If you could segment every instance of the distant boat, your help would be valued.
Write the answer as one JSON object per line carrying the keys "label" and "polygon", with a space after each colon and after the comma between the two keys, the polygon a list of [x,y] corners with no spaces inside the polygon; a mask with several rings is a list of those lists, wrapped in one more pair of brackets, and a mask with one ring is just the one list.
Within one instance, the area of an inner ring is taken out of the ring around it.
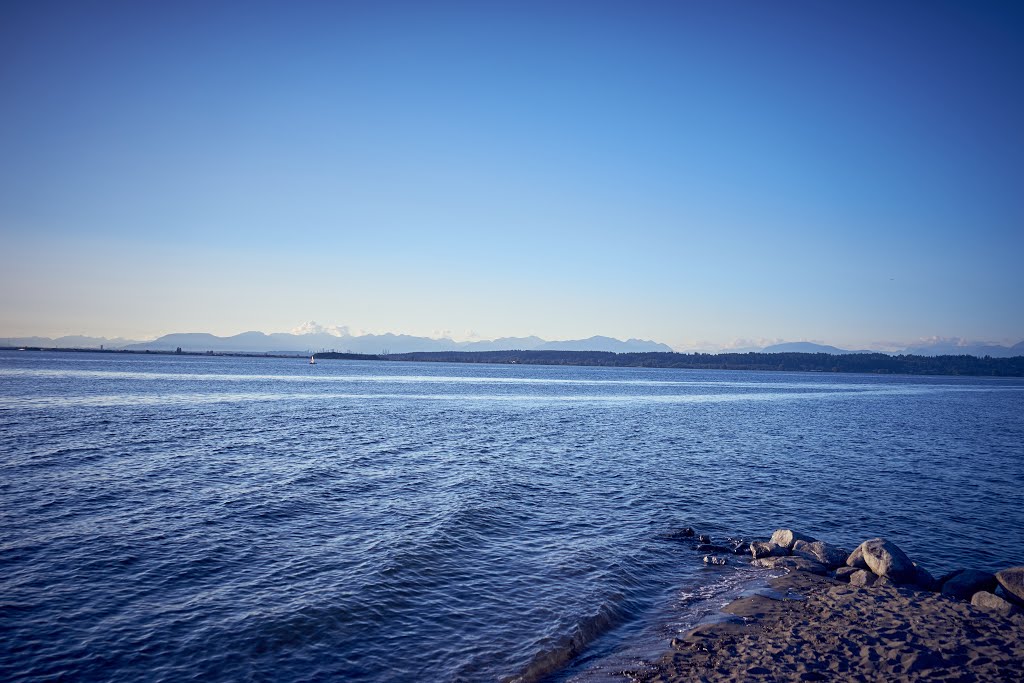
{"label": "distant boat", "polygon": [[316,356],[311,356],[309,362],[309,364],[316,364],[315,357]]}

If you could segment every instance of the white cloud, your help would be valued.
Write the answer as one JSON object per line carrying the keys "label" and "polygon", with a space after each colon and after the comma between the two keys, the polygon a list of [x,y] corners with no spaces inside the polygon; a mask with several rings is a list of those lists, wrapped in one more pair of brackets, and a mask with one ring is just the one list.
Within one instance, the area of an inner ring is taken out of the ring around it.
{"label": "white cloud", "polygon": [[314,321],[308,321],[290,330],[290,334],[300,335],[321,333],[326,331],[325,328]]}
{"label": "white cloud", "polygon": [[299,335],[316,334],[329,334],[333,336],[340,337],[350,336],[350,330],[348,326],[337,326],[339,325],[325,326],[321,325],[315,321],[309,321],[290,330],[291,334]]}
{"label": "white cloud", "polygon": [[754,339],[746,338],[737,338],[719,347],[721,350],[725,350],[745,348],[761,348],[784,342],[786,340],[779,338],[758,338]]}
{"label": "white cloud", "polygon": [[908,346],[921,347],[925,347],[943,345],[948,345],[958,347],[962,347],[966,346],[971,342],[961,337],[953,337],[932,336],[928,337],[921,337]]}

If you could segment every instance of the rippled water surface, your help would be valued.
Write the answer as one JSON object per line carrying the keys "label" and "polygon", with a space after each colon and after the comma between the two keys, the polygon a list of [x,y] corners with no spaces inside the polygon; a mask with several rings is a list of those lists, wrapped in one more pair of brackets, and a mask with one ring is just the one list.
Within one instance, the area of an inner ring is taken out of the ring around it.
{"label": "rippled water surface", "polygon": [[700,615],[701,605],[738,589],[758,573],[744,568],[709,568],[671,532],[687,524],[713,536],[763,536],[786,525],[849,546],[869,535],[887,535],[934,572],[964,564],[993,569],[1024,562],[1024,381],[998,379],[885,377],[819,374],[327,361],[64,353],[0,352],[0,680],[476,681],[602,678],[645,647],[656,647]]}

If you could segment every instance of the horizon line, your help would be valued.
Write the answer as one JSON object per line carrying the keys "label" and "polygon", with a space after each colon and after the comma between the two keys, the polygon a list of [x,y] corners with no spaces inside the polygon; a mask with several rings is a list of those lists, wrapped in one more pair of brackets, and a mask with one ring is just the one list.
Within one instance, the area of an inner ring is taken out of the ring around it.
{"label": "horizon line", "polygon": [[[259,334],[264,336],[283,335],[294,337],[325,335],[339,340],[386,336],[419,338],[436,342],[448,342],[462,346],[513,339],[536,339],[544,343],[569,343],[601,338],[625,344],[631,342],[655,344],[667,347],[676,353],[738,353],[757,352],[775,346],[797,344],[808,344],[832,348],[842,351],[882,353],[904,353],[909,350],[948,345],[965,348],[983,346],[1010,349],[1024,342],[1024,337],[1015,342],[1008,338],[1001,341],[968,338],[960,336],[946,337],[935,335],[904,342],[880,341],[848,345],[804,338],[795,340],[780,338],[742,338],[723,343],[704,341],[692,344],[674,345],[656,340],[637,337],[620,338],[601,334],[573,338],[551,339],[534,334],[517,336],[509,335],[488,338],[477,336],[465,339],[457,339],[450,333],[438,336],[403,332],[377,332],[358,329],[351,333],[349,326],[321,326],[312,321],[289,331],[267,332],[256,329],[248,329],[233,334],[221,335],[210,332],[171,332],[147,338],[112,337],[78,333],[55,336],[30,334],[0,336],[1,340],[47,339],[53,341],[77,337],[129,344],[145,344],[176,335],[206,335],[224,340],[247,334]],[[313,329],[301,330],[308,325]],[[25,344],[12,344],[19,347]]]}

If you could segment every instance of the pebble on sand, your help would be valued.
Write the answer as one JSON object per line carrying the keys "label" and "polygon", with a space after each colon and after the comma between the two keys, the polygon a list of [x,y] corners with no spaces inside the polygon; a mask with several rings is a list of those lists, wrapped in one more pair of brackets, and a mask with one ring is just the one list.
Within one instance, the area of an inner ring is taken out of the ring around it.
{"label": "pebble on sand", "polygon": [[974,594],[971,599],[971,604],[982,609],[998,613],[1007,616],[1013,615],[1021,612],[1021,608],[998,596],[990,592],[985,591],[981,591]]}

